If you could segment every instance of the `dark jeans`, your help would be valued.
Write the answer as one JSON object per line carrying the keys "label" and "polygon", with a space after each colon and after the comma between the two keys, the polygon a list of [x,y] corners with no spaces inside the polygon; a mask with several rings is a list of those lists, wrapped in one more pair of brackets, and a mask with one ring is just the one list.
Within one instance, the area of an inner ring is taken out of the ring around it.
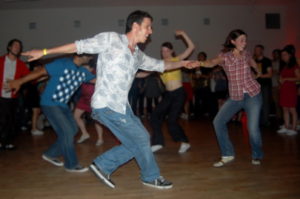
{"label": "dark jeans", "polygon": [[152,102],[154,99],[155,107],[157,107],[158,103],[158,98],[147,98],[147,113],[150,114],[152,113],[152,108],[153,110],[152,106]]}
{"label": "dark jeans", "polygon": [[0,98],[0,142],[3,146],[7,145],[12,144],[13,141],[17,134],[18,126],[18,98]]}
{"label": "dark jeans", "polygon": [[260,115],[260,125],[263,126],[268,126],[270,123],[269,119],[270,105],[270,100],[272,91],[272,87],[270,86],[261,86],[262,99],[263,103],[262,102],[262,107]]}
{"label": "dark jeans", "polygon": [[187,95],[183,87],[182,87],[172,91],[166,91],[162,101],[158,104],[154,110],[151,115],[150,123],[152,128],[153,135],[152,136],[152,145],[164,145],[164,139],[162,129],[162,125],[164,117],[168,115],[167,121],[167,125],[168,129],[173,141],[178,142],[182,142],[189,143],[188,139],[184,131],[178,123],[178,119],[182,110],[184,106]]}

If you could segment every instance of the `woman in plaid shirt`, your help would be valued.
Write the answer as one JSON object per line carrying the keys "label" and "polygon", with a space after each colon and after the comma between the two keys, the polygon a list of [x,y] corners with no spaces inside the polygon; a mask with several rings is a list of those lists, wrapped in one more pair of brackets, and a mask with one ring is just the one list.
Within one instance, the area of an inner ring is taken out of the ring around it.
{"label": "woman in plaid shirt", "polygon": [[[250,143],[252,150],[252,164],[257,165],[261,164],[261,160],[263,156],[261,135],[259,127],[259,119],[262,103],[262,99],[260,86],[256,79],[262,74],[255,62],[252,58],[248,50],[245,50],[247,42],[247,34],[241,30],[232,30],[226,39],[222,53],[212,60],[208,60],[199,63],[201,66],[210,68],[218,65],[222,66],[228,77],[229,91],[230,98],[226,102],[221,108],[213,122],[218,140],[222,155],[221,160],[213,165],[215,167],[221,167],[228,163],[233,161],[235,155],[233,146],[229,139],[227,127],[226,125],[235,114],[235,113],[244,108],[247,114]],[[251,67],[257,72],[255,76],[251,71]]]}

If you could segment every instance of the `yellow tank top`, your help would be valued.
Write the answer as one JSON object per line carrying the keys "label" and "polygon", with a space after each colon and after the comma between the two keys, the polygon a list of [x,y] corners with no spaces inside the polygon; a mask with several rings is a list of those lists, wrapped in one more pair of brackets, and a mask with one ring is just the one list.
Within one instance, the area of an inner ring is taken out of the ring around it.
{"label": "yellow tank top", "polygon": [[[164,84],[167,82],[175,80],[182,80],[181,68],[180,70],[180,68],[178,69],[166,71],[165,72],[160,75],[162,76],[160,76]],[[171,60],[171,62],[179,61],[178,58],[179,57],[172,57]]]}

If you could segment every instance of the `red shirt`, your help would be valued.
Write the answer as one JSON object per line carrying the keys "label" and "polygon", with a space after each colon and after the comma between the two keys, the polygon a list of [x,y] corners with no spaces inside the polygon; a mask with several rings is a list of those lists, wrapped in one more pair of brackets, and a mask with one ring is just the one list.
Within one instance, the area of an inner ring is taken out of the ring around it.
{"label": "red shirt", "polygon": [[243,100],[244,92],[246,92],[252,97],[256,95],[261,91],[260,86],[260,85],[252,75],[251,72],[251,63],[250,61],[252,57],[251,56],[249,52],[250,51],[244,50],[241,59],[238,58],[234,55],[232,51],[231,51],[219,54],[223,57],[223,61],[220,65],[223,67],[228,79],[229,89],[229,94],[231,99],[234,100]]}
{"label": "red shirt", "polygon": [[[30,73],[29,69],[27,67],[24,62],[17,58],[16,63],[16,71],[14,77],[14,79],[18,79]],[[1,57],[0,58],[0,87],[2,90],[2,84],[5,80],[3,78],[4,71],[4,67],[5,59],[6,55],[5,55]],[[18,97],[19,94],[18,93],[14,94],[11,91],[11,98],[15,98]],[[0,98],[2,95],[1,90],[0,92]]]}

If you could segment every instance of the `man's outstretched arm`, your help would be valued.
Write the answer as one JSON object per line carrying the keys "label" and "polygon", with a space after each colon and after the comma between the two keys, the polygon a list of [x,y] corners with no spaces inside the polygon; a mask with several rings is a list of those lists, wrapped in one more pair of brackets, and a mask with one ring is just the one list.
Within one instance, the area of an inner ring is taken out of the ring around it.
{"label": "man's outstretched arm", "polygon": [[22,53],[22,55],[27,56],[29,57],[28,61],[31,61],[36,60],[43,56],[43,55],[54,54],[58,54],[73,53],[77,52],[77,48],[75,44],[76,43],[70,43],[68,44],[67,44],[60,46],[48,49],[41,50],[37,49],[36,49]]}

